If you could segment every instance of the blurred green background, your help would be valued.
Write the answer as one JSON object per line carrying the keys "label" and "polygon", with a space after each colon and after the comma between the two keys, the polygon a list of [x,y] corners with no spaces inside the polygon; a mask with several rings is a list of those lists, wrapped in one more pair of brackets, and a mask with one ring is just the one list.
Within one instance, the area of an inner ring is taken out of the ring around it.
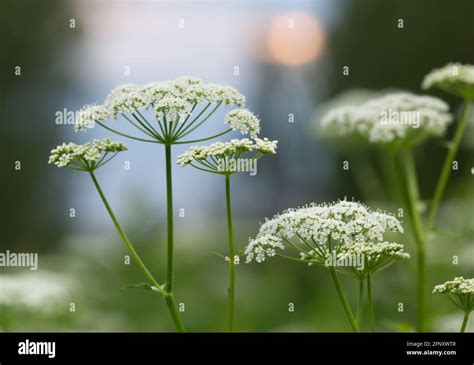
{"label": "blurred green background", "polygon": [[[127,82],[143,83],[191,74],[211,82],[231,84],[247,95],[249,107],[262,118],[262,134],[280,141],[277,156],[261,160],[257,176],[238,175],[233,180],[233,192],[236,240],[241,249],[258,230],[259,222],[281,210],[311,202],[332,201],[346,196],[393,212],[400,206],[387,162],[376,150],[361,150],[321,139],[316,124],[330,101],[346,90],[365,90],[406,89],[420,94],[421,78],[432,69],[450,62],[474,63],[474,31],[471,25],[474,1],[404,0],[202,2],[133,2],[1,0],[0,5],[0,39],[4,50],[0,59],[0,94],[1,230],[0,251],[39,252],[39,271],[0,267],[0,331],[173,331],[163,300],[150,292],[136,290],[120,291],[123,286],[144,281],[135,265],[124,265],[125,250],[87,176],[47,166],[49,150],[64,140],[83,141],[108,134],[98,130],[75,136],[71,126],[55,124],[55,112],[76,109],[87,103],[101,101],[113,86]],[[176,217],[175,298],[186,308],[182,316],[189,331],[220,331],[225,329],[227,265],[209,251],[226,252],[224,180],[175,166],[175,207],[185,209],[185,218]],[[327,271],[323,269],[274,260],[262,265],[238,265],[237,274],[236,331],[350,331]],[[165,202],[162,149],[125,141],[131,150],[99,172],[98,177],[126,231],[158,278],[165,277]],[[439,216],[439,234],[428,245],[428,288],[459,275],[474,277],[474,191],[471,170],[474,165],[474,125],[469,124],[458,158],[460,169],[453,172]],[[381,331],[409,331],[414,322],[415,302],[414,260],[396,264],[377,275],[374,281],[376,315]],[[415,149],[422,199],[430,199],[446,152],[442,141],[433,140]],[[438,331],[458,331],[462,315],[445,297],[429,295],[430,329]],[[355,282],[343,279],[352,303],[355,298]],[[449,102],[454,114],[459,109],[458,101],[445,95],[432,93]],[[415,255],[409,231],[402,238],[409,252]],[[220,113],[207,128],[215,132],[223,119]],[[287,19],[295,20],[295,34],[288,35]],[[342,169],[344,159],[356,167],[347,172]],[[123,171],[123,160],[131,161],[131,171]],[[69,208],[76,208],[76,218],[69,217]],[[349,66],[349,76],[343,76],[342,67]],[[388,172],[389,178],[382,184],[378,180]],[[21,162],[21,171],[14,170],[16,160]],[[453,255],[460,256],[458,265],[452,263]],[[398,19],[403,19],[404,28],[397,28]],[[15,66],[21,66],[21,75],[15,75]],[[399,302],[404,304],[404,312],[397,311]],[[294,313],[288,310],[289,303],[294,303]]]}

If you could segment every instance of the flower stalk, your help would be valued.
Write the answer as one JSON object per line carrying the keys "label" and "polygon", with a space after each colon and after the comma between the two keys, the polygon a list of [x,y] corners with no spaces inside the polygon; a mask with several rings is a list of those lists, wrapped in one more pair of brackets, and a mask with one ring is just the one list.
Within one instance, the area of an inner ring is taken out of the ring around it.
{"label": "flower stalk", "polygon": [[470,311],[465,311],[464,314],[463,320],[460,331],[462,333],[464,333],[469,319],[470,313]]}
{"label": "flower stalk", "polygon": [[93,171],[91,170],[89,173],[96,189],[109,215],[122,239],[125,244],[127,249],[138,266],[148,280],[153,286],[154,291],[157,291],[162,294],[175,327],[178,332],[185,332],[185,328],[180,316],[172,293],[165,287],[165,290],[160,286],[143,262],[139,255],[125,233],[117,219]]}
{"label": "flower stalk", "polygon": [[356,312],[356,321],[358,324],[360,329],[361,325],[362,308],[363,304],[364,286],[364,281],[363,279],[359,279],[359,286],[357,303]]}
{"label": "flower stalk", "polygon": [[465,332],[469,318],[470,312],[474,310],[474,278],[466,279],[462,277],[456,277],[452,280],[435,286],[432,293],[442,294],[446,294],[449,300],[456,306],[463,311],[464,315],[460,330],[461,333]]}
{"label": "flower stalk", "polygon": [[371,277],[370,273],[367,276],[367,291],[368,295],[369,313],[371,328],[372,332],[376,332],[376,328],[374,310],[372,294]]}
{"label": "flower stalk", "polygon": [[228,233],[229,251],[228,255],[229,259],[229,277],[228,300],[228,319],[227,326],[228,332],[233,332],[234,314],[235,283],[235,258],[234,239],[233,234],[232,211],[231,203],[230,180],[230,175],[226,173],[225,178],[226,202]]}
{"label": "flower stalk", "polygon": [[[246,161],[248,166],[267,154],[276,154],[277,141],[271,141],[266,138],[261,139],[255,136],[252,140],[245,138],[239,140],[235,138],[228,142],[215,142],[208,146],[193,146],[178,157],[177,163],[182,166],[191,166],[201,171],[224,176],[225,180],[226,209],[228,233],[228,256],[218,255],[224,258],[229,264],[228,304],[227,315],[227,330],[232,333],[234,326],[235,288],[235,266],[240,262],[240,257],[236,254],[234,242],[232,209],[231,198],[231,176],[235,173],[241,171],[238,167],[238,161]],[[251,133],[259,131],[259,119],[248,111],[240,111],[235,113],[231,112],[233,124],[237,124],[242,126],[242,130],[246,130]],[[253,154],[246,158],[249,154]]]}
{"label": "flower stalk", "polygon": [[433,230],[435,218],[442,198],[446,189],[447,183],[451,174],[453,166],[453,162],[457,154],[464,132],[466,126],[468,122],[468,118],[472,102],[469,100],[465,100],[462,109],[453,139],[449,146],[449,150],[446,156],[435,190],[428,217],[428,230]]}
{"label": "flower stalk", "polygon": [[171,152],[171,145],[167,144],[165,146],[166,172],[166,184],[167,206],[167,269],[166,284],[166,288],[168,292],[172,292],[173,288],[173,270],[174,236],[174,232],[173,201],[172,181]]}

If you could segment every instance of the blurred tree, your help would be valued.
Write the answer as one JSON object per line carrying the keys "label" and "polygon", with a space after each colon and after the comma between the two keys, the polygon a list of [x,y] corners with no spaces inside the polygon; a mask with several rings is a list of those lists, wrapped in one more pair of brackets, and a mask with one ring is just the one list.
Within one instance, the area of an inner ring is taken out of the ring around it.
{"label": "blurred tree", "polygon": [[[0,41],[3,50],[0,59],[0,138],[2,142],[0,146],[1,184],[1,204],[0,217],[2,237],[0,244],[0,248],[5,249],[18,250],[34,243],[36,250],[42,250],[56,241],[61,233],[60,217],[55,216],[51,207],[61,201],[62,188],[53,184],[48,177],[47,159],[49,150],[57,142],[58,128],[54,128],[54,115],[48,106],[67,84],[70,70],[58,68],[57,58],[64,52],[66,43],[76,32],[70,32],[68,22],[71,15],[71,3],[58,0],[35,1],[31,0],[1,0],[0,5]],[[16,170],[19,166],[15,161],[21,162],[21,170]]]}

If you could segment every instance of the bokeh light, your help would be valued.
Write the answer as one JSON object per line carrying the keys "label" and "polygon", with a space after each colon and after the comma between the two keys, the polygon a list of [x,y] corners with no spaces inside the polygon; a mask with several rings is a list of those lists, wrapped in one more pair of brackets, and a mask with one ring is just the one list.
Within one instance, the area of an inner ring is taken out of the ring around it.
{"label": "bokeh light", "polygon": [[272,19],[266,38],[266,57],[268,61],[293,66],[303,65],[316,59],[322,54],[326,40],[326,35],[319,21],[313,15],[301,11],[296,12],[291,12],[278,15]]}

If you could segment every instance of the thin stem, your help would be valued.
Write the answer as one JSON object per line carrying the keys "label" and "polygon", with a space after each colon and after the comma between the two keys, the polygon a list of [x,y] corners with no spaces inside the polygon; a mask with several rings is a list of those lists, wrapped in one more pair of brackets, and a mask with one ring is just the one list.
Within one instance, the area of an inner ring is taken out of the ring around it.
{"label": "thin stem", "polygon": [[469,319],[470,311],[468,310],[466,311],[465,311],[463,320],[462,325],[460,331],[461,333],[465,332],[466,327]]}
{"label": "thin stem", "polygon": [[191,163],[190,166],[191,166],[197,169],[205,172],[217,174],[221,175],[222,173],[215,171],[203,168],[200,167],[196,165]]}
{"label": "thin stem", "polygon": [[368,298],[369,310],[369,314],[371,325],[372,332],[376,332],[375,318],[374,311],[372,295],[371,279],[371,275],[369,273],[367,276],[367,284]]}
{"label": "thin stem", "polygon": [[[360,332],[359,327],[354,317],[349,304],[344,293],[343,289],[336,272],[335,268],[336,267],[332,265],[328,267],[335,286],[341,302],[346,313],[348,319],[352,328],[353,332]],[[329,237],[328,243],[329,253],[332,249],[331,241],[331,237]]]}
{"label": "thin stem", "polygon": [[159,292],[163,295],[174,324],[178,332],[185,332],[185,329],[176,307],[172,294],[162,290],[162,288],[145,265],[138,254],[119,223],[98,182],[93,171],[89,170],[90,175],[95,186],[115,226],[127,248],[129,252],[143,273],[156,289]]}
{"label": "thin stem", "polygon": [[468,121],[468,117],[471,104],[470,100],[465,100],[459,121],[456,128],[454,136],[445,159],[439,179],[437,183],[434,196],[431,205],[428,218],[428,229],[432,230],[434,223],[435,217],[441,200],[444,194],[448,180],[452,170],[452,165],[457,153]]}
{"label": "thin stem", "polygon": [[166,288],[168,292],[172,292],[173,274],[173,244],[174,240],[173,217],[173,203],[172,182],[171,149],[171,145],[167,144],[165,145],[166,169],[166,180],[167,202],[167,269]]}
{"label": "thin stem", "polygon": [[406,164],[407,170],[407,178],[405,176],[398,151],[394,149],[393,156],[395,171],[400,188],[403,200],[406,207],[408,218],[416,246],[417,254],[417,300],[418,304],[417,309],[417,330],[420,332],[424,331],[425,321],[424,317],[426,312],[426,297],[425,293],[426,289],[425,260],[425,242],[423,237],[419,213],[415,208],[417,202],[415,201],[417,193],[413,185],[416,180],[414,168],[410,163]]}
{"label": "thin stem", "polygon": [[360,279],[359,282],[359,288],[357,305],[356,312],[356,320],[359,326],[361,325],[362,306],[364,290],[364,283],[363,279]]}
{"label": "thin stem", "polygon": [[413,155],[411,150],[407,150],[403,153],[407,175],[407,185],[412,212],[414,232],[418,236],[417,243],[417,271],[418,293],[419,310],[418,315],[418,322],[419,332],[424,330],[425,323],[424,317],[427,310],[426,307],[426,265],[425,242],[421,225],[421,220],[420,213],[418,209],[419,197],[418,183]]}
{"label": "thin stem", "polygon": [[109,127],[98,121],[95,122],[100,125],[102,127],[114,133],[127,138],[144,142],[158,143],[162,143],[160,141],[156,140],[152,140],[144,139],[126,134],[113,129]]}
{"label": "thin stem", "polygon": [[218,134],[208,137],[199,139],[183,141],[179,141],[174,143],[175,144],[184,144],[200,142],[205,141],[216,138],[223,135],[228,133],[232,131],[232,129],[227,129],[227,130]]}
{"label": "thin stem", "polygon": [[182,130],[180,134],[175,139],[179,139],[191,133],[198,128],[209,119],[220,106],[223,102],[219,102],[203,120],[191,128],[190,128],[197,119],[193,120],[187,127]]}
{"label": "thin stem", "polygon": [[228,307],[228,322],[227,327],[229,332],[232,332],[233,328],[234,314],[235,282],[235,268],[234,255],[235,257],[234,246],[233,230],[232,215],[231,198],[230,189],[230,175],[225,175],[226,197],[227,220],[228,226],[229,253],[229,277],[228,300],[229,298]]}
{"label": "thin stem", "polygon": [[[192,121],[188,124],[187,125],[188,120],[191,115],[190,113],[188,116],[183,122],[179,128],[178,128],[173,137],[175,140],[179,138],[180,137],[178,137],[183,130],[183,128],[187,128],[196,122],[200,117],[212,104],[210,103],[208,103],[198,114],[196,117],[194,117]],[[192,110],[194,110],[196,103],[195,105]]]}
{"label": "thin stem", "polygon": [[344,293],[343,289],[341,285],[336,272],[334,266],[329,266],[329,270],[334,283],[341,302],[346,313],[348,319],[352,328],[353,332],[360,332],[358,325],[354,317]]}

